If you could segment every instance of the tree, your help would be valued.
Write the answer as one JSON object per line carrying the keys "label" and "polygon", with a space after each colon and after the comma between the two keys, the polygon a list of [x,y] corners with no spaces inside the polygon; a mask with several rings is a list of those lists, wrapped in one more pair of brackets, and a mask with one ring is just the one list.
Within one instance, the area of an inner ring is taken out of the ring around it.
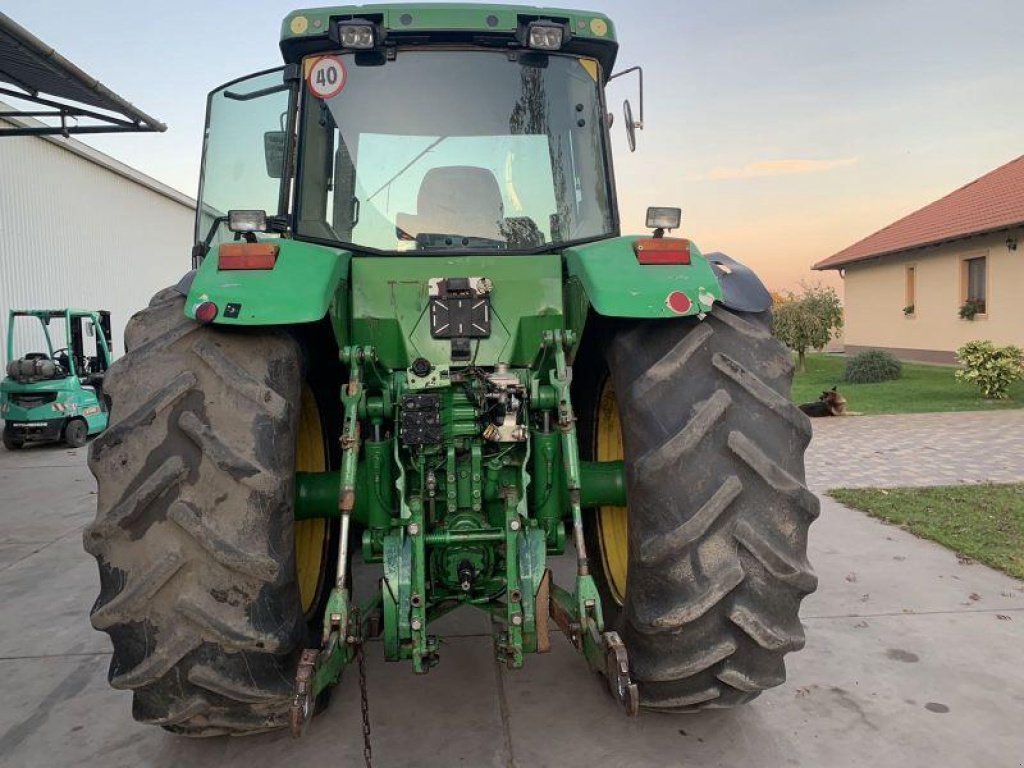
{"label": "tree", "polygon": [[801,283],[801,293],[790,294],[785,301],[775,303],[773,314],[773,334],[798,354],[798,371],[805,372],[805,351],[824,347],[842,327],[843,317],[841,301],[833,288],[817,284]]}

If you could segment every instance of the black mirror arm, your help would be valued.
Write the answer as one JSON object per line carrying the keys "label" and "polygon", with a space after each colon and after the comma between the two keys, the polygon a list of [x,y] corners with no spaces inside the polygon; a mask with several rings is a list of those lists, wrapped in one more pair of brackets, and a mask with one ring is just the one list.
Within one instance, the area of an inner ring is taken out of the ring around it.
{"label": "black mirror arm", "polygon": [[644,97],[643,74],[643,70],[641,66],[634,66],[613,74],[609,77],[609,81],[636,71],[638,75],[639,95],[639,121],[634,126],[643,130],[644,124]]}

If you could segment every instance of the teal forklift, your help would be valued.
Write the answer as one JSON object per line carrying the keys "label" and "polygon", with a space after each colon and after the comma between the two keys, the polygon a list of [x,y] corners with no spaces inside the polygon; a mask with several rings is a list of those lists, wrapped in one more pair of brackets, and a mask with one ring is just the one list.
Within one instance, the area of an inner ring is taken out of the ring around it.
{"label": "teal forklift", "polygon": [[[3,445],[9,450],[21,449],[27,442],[62,441],[73,448],[84,447],[88,437],[102,432],[108,424],[108,401],[103,392],[103,378],[112,361],[112,347],[109,312],[77,309],[50,309],[46,310],[13,310],[9,313],[6,356],[6,376],[0,384],[0,416],[3,420]],[[24,353],[15,350],[33,349]]]}

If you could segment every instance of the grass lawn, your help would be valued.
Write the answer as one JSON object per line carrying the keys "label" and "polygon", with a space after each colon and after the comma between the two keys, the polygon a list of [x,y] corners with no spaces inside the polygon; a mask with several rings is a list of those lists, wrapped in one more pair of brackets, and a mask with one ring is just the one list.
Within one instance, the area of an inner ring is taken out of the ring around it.
{"label": "grass lawn", "polygon": [[1012,386],[1010,400],[994,401],[982,398],[976,387],[958,382],[953,378],[954,367],[904,363],[902,379],[874,384],[844,384],[842,378],[846,360],[844,356],[821,354],[808,354],[806,360],[807,371],[795,375],[792,395],[794,402],[803,403],[816,400],[823,391],[838,385],[840,392],[847,398],[849,411],[872,414],[961,411],[1015,408],[1024,407],[1024,382],[1017,382]]}
{"label": "grass lawn", "polygon": [[836,489],[828,492],[837,501],[899,526],[919,536],[933,540],[957,552],[1018,578],[1024,579],[1024,484],[1005,485],[967,485],[924,488],[872,489]]}

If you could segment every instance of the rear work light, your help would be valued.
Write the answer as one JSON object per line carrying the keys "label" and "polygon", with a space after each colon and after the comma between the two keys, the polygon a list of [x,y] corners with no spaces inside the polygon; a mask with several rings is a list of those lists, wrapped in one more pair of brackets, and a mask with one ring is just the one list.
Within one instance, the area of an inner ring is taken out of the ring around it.
{"label": "rear work light", "polygon": [[529,47],[538,50],[559,50],[565,41],[566,33],[566,26],[559,23],[547,21],[535,21],[530,23],[528,27],[527,40]]}
{"label": "rear work light", "polygon": [[270,243],[225,243],[220,245],[218,252],[218,269],[223,271],[230,270],[272,270],[275,266],[279,251],[278,245]]}
{"label": "rear work light", "polygon": [[634,241],[634,251],[638,262],[643,265],[687,265],[691,264],[690,241],[686,239],[676,238],[646,238]]}
{"label": "rear work light", "polygon": [[681,220],[681,209],[676,207],[656,207],[652,206],[647,208],[646,219],[646,226],[651,229],[656,229],[671,230],[679,228]]}
{"label": "rear work light", "polygon": [[231,210],[228,214],[228,227],[232,232],[241,233],[247,233],[264,232],[268,231],[267,215],[264,210]]}
{"label": "rear work light", "polygon": [[373,49],[376,45],[376,28],[372,21],[364,20],[352,20],[339,23],[337,27],[337,36],[342,47],[346,49],[359,50]]}

